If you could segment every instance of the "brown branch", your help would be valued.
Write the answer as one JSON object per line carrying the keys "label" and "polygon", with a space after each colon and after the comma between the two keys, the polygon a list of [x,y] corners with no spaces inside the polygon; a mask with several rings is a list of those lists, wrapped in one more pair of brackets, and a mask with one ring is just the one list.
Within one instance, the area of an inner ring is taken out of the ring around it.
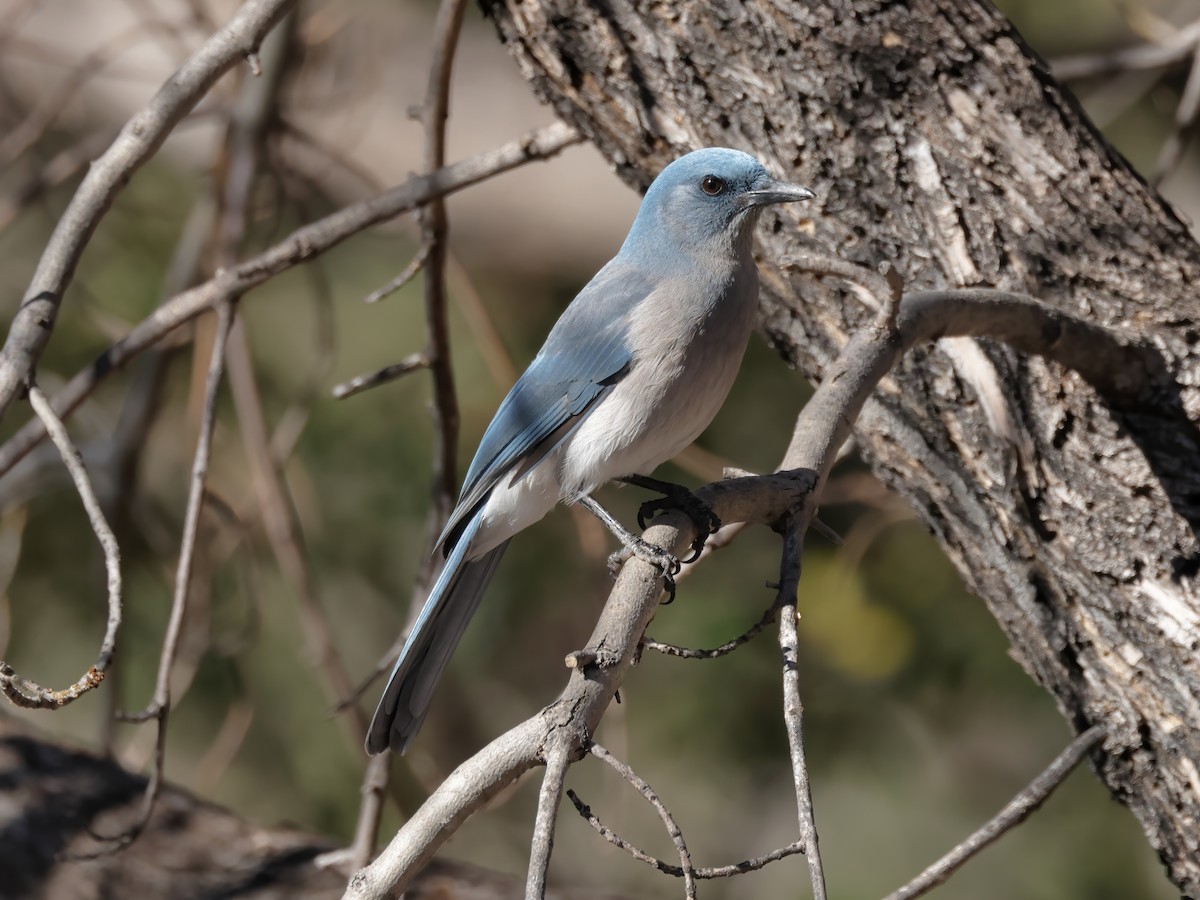
{"label": "brown branch", "polygon": [[1035,812],[1089,752],[1103,740],[1105,734],[1103,725],[1095,725],[1076,737],[1048,767],[986,824],[907,884],[887,896],[884,900],[910,900],[923,895],[945,881],[960,867],[1009,830],[1018,825]]}
{"label": "brown branch", "polygon": [[[602,822],[572,789],[565,792],[578,812],[601,837],[638,860],[652,866],[663,873],[682,878],[684,873],[682,868],[650,855],[622,837]],[[721,867],[698,867],[693,870],[694,877],[699,880],[726,878],[761,869],[770,863],[804,852],[802,843],[796,842],[766,854]]]}
{"label": "brown branch", "polygon": [[119,547],[115,536],[105,517],[81,457],[62,422],[55,414],[48,400],[36,384],[30,383],[29,400],[35,412],[48,431],[73,481],[84,507],[93,531],[103,550],[107,579],[108,613],[106,632],[96,661],[77,682],[62,690],[47,689],[20,677],[11,665],[0,660],[0,692],[16,705],[26,708],[55,710],[67,705],[83,694],[99,686],[114,656],[117,633],[122,619],[122,582]]}
{"label": "brown branch", "polygon": [[[58,417],[66,417],[112,372],[186,322],[223,301],[236,298],[282,272],[319,255],[357,233],[423,205],[435,197],[444,196],[536,160],[546,159],[583,140],[573,128],[555,123],[502,146],[441,169],[431,175],[415,176],[382,195],[351,205],[299,229],[269,249],[232,268],[218,272],[208,281],[182,293],[165,303],[102,354],[94,363],[75,375],[53,399],[52,406]],[[46,436],[41,422],[30,421],[0,448],[0,475],[5,473]]]}
{"label": "brown branch", "polygon": [[107,151],[90,165],[88,173],[60,218],[38,264],[29,287],[11,325],[0,358],[0,417],[30,377],[49,339],[66,288],[98,222],[135,171],[154,154],[174,128],[228,68],[253,51],[294,0],[247,0],[233,17],[169,78],[145,108],[132,117]]}

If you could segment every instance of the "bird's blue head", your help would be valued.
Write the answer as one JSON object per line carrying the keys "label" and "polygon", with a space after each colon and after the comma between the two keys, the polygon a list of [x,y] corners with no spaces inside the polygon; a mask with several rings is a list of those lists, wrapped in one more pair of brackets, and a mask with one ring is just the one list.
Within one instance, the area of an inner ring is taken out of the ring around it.
{"label": "bird's blue head", "polygon": [[643,200],[622,252],[639,251],[653,247],[678,245],[678,249],[695,249],[701,252],[735,255],[749,251],[750,236],[759,212],[767,205],[810,199],[815,195],[806,188],[777,180],[753,157],[736,149],[708,148],[689,153],[668,165],[652,183]]}

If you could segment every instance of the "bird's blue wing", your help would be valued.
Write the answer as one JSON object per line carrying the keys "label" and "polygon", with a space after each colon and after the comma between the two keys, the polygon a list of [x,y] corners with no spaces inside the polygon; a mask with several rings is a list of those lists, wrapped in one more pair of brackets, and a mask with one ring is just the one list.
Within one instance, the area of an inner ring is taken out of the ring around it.
{"label": "bird's blue wing", "polygon": [[539,353],[505,398],[484,435],[468,471],[460,497],[439,540],[439,545],[453,537],[468,517],[507,473],[519,466],[527,472],[576,428],[590,409],[628,370],[632,359],[626,343],[628,311],[649,293],[650,285],[642,274],[610,265],[601,270],[568,307],[551,332]]}

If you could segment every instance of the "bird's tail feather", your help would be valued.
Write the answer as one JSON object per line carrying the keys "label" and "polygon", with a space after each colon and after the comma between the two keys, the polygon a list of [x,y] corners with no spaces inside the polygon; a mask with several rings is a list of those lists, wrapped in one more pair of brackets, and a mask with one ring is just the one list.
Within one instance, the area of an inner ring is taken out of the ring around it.
{"label": "bird's tail feather", "polygon": [[480,522],[477,514],[459,538],[415,623],[393,670],[368,730],[366,751],[375,755],[390,746],[393,751],[402,754],[420,728],[429,708],[435,686],[461,638],[507,545],[507,541],[477,559],[467,561],[466,554]]}

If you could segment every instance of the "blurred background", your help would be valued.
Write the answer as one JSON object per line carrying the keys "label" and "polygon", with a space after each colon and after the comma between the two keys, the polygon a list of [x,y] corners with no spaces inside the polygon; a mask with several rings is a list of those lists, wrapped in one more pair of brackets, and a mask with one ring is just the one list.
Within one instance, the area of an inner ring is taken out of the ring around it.
{"label": "blurred background", "polygon": [[[267,435],[256,442],[223,392],[191,606],[176,668],[166,770],[168,779],[262,824],[289,823],[348,843],[353,834],[365,758],[350,718],[332,716],[338,681],[319,660],[319,636],[329,635],[350,684],[366,676],[402,628],[425,546],[433,440],[427,372],[339,401],[332,386],[421,350],[426,339],[419,278],[374,306],[360,301],[403,269],[420,246],[412,219],[374,229],[253,292],[240,304]],[[1070,739],[1053,701],[1008,657],[1006,639],[909,511],[852,458],[836,470],[822,516],[847,539],[841,549],[810,536],[800,597],[806,736],[827,876],[838,898],[873,898],[897,887],[994,813]],[[0,0],[0,306],[11,317],[50,232],[87,165],[168,74],[234,7],[223,0]],[[136,770],[153,755],[152,728],[112,723],[114,709],[141,709],[150,699],[169,605],[212,326],[204,320],[108,381],[70,420],[122,544],[127,596],[117,664],[103,688],[55,715],[0,709],[61,741],[109,753]],[[458,458],[464,467],[496,406],[566,303],[620,243],[639,201],[589,146],[578,146],[450,198],[450,329],[463,426]],[[402,180],[421,165],[422,130],[408,113],[425,96],[433,1],[306,3],[254,195],[242,256],[271,245],[300,224]],[[723,865],[791,842],[796,825],[771,631],[727,658],[708,663],[645,655],[596,737],[645,777],[677,815],[698,864]],[[588,516],[561,509],[514,542],[442,686],[423,734],[396,771],[382,832],[386,837],[456,763],[555,697],[564,682],[563,654],[584,644],[610,583],[604,563],[612,542]],[[205,260],[180,276],[181,248],[211,193],[225,115],[240,86],[228,76],[122,193],[84,255],[38,377],[49,393],[182,286],[204,276]],[[66,686],[93,660],[104,625],[102,557],[54,451],[43,447],[0,481],[0,656],[43,685]],[[1039,813],[932,895],[941,898],[1162,898],[1175,896],[1136,823],[1083,766]],[[719,476],[723,464],[762,472],[774,468],[810,386],[756,340],[729,403],[696,448],[660,476],[694,485]],[[707,563],[655,620],[651,636],[696,647],[714,646],[745,630],[771,602],[779,550],[776,536],[757,528]],[[448,160],[463,159],[553,120],[535,101],[488,24],[470,8],[452,84]],[[1038,52],[1050,60],[1170,39],[1200,12],[1192,0],[1004,0],[999,4]],[[1106,136],[1150,180],[1170,142],[1190,60],[1077,83],[1077,93]],[[563,883],[601,886],[639,897],[677,896],[678,886],[606,844],[568,810],[562,813],[552,873]],[[466,826],[443,854],[517,874],[526,868],[537,782],[527,780]],[[649,851],[668,858],[672,847],[643,800],[594,760],[573,768],[567,782],[610,825]],[[795,897],[808,882],[802,858],[704,889],[706,897]],[[1186,145],[1160,190],[1183,215],[1200,215],[1200,165]],[[273,508],[255,457],[265,445],[282,472],[283,502]],[[608,489],[603,497],[630,523],[642,492]],[[29,410],[22,405],[5,419],[0,438],[9,438]],[[282,516],[296,555],[270,526]],[[359,704],[369,716],[379,684]]]}

